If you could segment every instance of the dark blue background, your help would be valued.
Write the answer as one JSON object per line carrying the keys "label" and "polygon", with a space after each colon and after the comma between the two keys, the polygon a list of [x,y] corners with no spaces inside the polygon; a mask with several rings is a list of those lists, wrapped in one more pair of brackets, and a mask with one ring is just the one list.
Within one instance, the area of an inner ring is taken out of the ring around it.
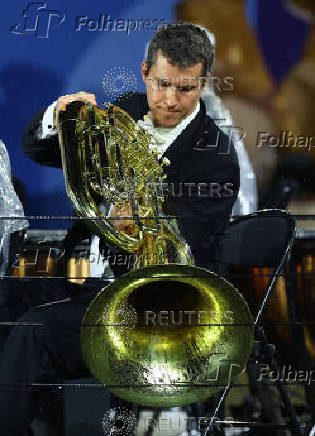
{"label": "dark blue background", "polygon": [[[30,3],[24,0],[1,0],[0,5],[0,35],[1,47],[0,70],[0,137],[4,140],[10,155],[13,174],[22,180],[28,193],[26,215],[72,215],[72,210],[65,192],[62,170],[36,165],[22,153],[21,144],[23,131],[29,119],[38,111],[48,105],[59,96],[84,90],[95,93],[99,104],[103,102],[105,98],[101,83],[105,71],[118,66],[131,70],[137,76],[137,90],[141,92],[144,88],[140,74],[140,64],[143,59],[145,45],[154,34],[153,30],[137,30],[127,35],[125,31],[75,31],[76,16],[86,16],[97,19],[101,14],[109,14],[112,19],[162,19],[172,22],[175,18],[175,6],[178,0],[157,0],[76,1],[49,0],[46,4],[47,9],[58,10],[65,14],[65,21],[55,28],[53,21],[47,38],[36,38],[34,32],[20,35],[12,33],[9,29],[24,20],[22,13]],[[267,1],[259,0],[246,0],[244,4],[244,12],[258,38],[266,65],[275,82],[279,83],[293,64],[297,61],[303,50],[309,26],[289,16],[284,9],[282,0]],[[43,222],[35,221],[30,226],[41,228],[62,228],[70,224],[66,222]],[[291,44],[290,57],[283,58],[283,44]],[[284,33],[278,30],[283,25]]]}
{"label": "dark blue background", "polygon": [[[86,16],[97,19],[101,14],[109,14],[112,19],[164,19],[168,21],[174,20],[174,7],[177,0],[164,0],[160,2],[144,0],[119,0],[108,2],[67,1],[49,0],[46,4],[47,9],[62,11],[65,15],[65,21],[55,28],[53,21],[47,38],[36,38],[34,33],[17,35],[9,31],[11,27],[24,21],[22,14],[30,2],[5,0],[0,2],[1,55],[0,64],[0,111],[1,117],[0,134],[9,152],[13,174],[22,180],[27,190],[28,200],[27,215],[72,215],[72,210],[65,192],[64,181],[61,170],[38,165],[25,156],[21,149],[22,133],[31,116],[48,105],[59,96],[83,90],[95,93],[99,104],[106,98],[102,86],[102,79],[105,72],[111,68],[120,66],[130,70],[137,76],[137,90],[144,91],[140,70],[140,64],[144,56],[144,47],[154,34],[153,30],[136,30],[128,35],[123,31],[74,31],[77,16]],[[41,222],[37,221],[30,224],[39,228],[61,228],[69,225],[69,222]]]}

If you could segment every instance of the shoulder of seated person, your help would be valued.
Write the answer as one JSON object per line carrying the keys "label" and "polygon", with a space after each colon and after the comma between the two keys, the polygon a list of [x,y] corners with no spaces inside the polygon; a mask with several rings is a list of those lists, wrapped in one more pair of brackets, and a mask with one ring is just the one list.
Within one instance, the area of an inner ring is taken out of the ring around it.
{"label": "shoulder of seated person", "polygon": [[234,143],[229,135],[224,132],[215,122],[208,114],[207,116],[208,120],[207,121],[205,129],[206,131],[208,143],[217,146],[210,147],[209,150],[215,153],[227,158],[228,159],[232,157],[235,153]]}
{"label": "shoulder of seated person", "polygon": [[132,93],[127,93],[122,96],[114,101],[113,104],[119,107],[127,112],[136,121],[143,118],[143,117],[149,110],[147,101],[147,97],[145,93],[137,92]]}

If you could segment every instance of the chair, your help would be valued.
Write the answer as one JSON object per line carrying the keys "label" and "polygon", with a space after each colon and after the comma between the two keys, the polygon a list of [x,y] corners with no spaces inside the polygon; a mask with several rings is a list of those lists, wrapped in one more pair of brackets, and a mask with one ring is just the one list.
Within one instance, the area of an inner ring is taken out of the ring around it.
{"label": "chair", "polygon": [[[271,369],[277,370],[278,366],[274,358],[272,351],[260,322],[278,276],[288,261],[295,236],[295,222],[293,218],[287,211],[275,209],[261,210],[261,211],[233,220],[219,241],[216,257],[216,261],[219,271],[222,266],[230,268],[249,267],[272,268],[273,270],[262,298],[254,315],[254,323],[256,339],[254,349],[254,361],[257,360],[257,353],[261,355],[261,349],[267,359]],[[301,429],[283,382],[278,384],[279,393],[289,416],[293,435],[301,435]],[[219,408],[226,398],[232,386],[226,386],[221,396],[216,409],[210,416],[215,417]],[[270,410],[270,416],[276,416],[271,407],[272,398],[262,397],[261,402],[271,401],[264,405]],[[302,328],[299,335],[304,342],[304,336]],[[269,431],[273,428],[273,424],[269,424]],[[214,417],[208,428],[214,424]]]}

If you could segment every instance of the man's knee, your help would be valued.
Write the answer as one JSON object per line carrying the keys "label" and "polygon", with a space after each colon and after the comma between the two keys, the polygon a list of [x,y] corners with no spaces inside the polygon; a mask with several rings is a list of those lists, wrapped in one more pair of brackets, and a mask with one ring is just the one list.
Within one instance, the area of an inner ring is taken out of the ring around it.
{"label": "man's knee", "polygon": [[36,339],[36,341],[40,340],[45,341],[51,332],[51,323],[49,319],[49,313],[39,308],[31,308],[17,319],[14,323],[14,327],[13,328],[10,335],[22,337],[25,339],[27,338],[32,339],[30,338]]}
{"label": "man's knee", "polygon": [[46,315],[44,311],[39,308],[31,308],[18,318],[16,322],[16,325],[42,325],[47,324],[47,313]]}

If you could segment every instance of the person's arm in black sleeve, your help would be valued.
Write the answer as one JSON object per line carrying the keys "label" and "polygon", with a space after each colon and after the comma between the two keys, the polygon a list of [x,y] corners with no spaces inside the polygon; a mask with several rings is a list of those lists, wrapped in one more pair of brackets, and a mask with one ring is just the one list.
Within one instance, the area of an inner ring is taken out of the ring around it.
{"label": "person's arm in black sleeve", "polygon": [[[43,120],[46,109],[39,112],[30,120],[23,134],[23,152],[34,161],[42,165],[50,166],[60,168],[62,167],[61,156],[57,132],[52,125],[48,126],[43,126]],[[45,129],[50,129],[47,134],[46,135]]]}
{"label": "person's arm in black sleeve", "polygon": [[23,150],[26,155],[39,164],[61,168],[62,166],[61,156],[57,132],[54,122],[55,114],[58,119],[58,112],[67,106],[66,105],[74,101],[79,101],[88,102],[97,105],[95,95],[81,91],[77,93],[59,97],[57,101],[51,104],[46,110],[42,110],[32,118],[25,130],[23,137]]}
{"label": "person's arm in black sleeve", "polygon": [[233,206],[238,194],[239,188],[239,168],[237,155],[233,145],[230,145],[230,150],[228,154],[221,154],[219,150],[226,150],[228,138],[222,134],[221,143],[216,151],[204,151],[198,167],[197,166],[185,181],[192,184],[191,194],[183,185],[183,195],[174,198],[176,215],[179,217],[178,224],[181,233],[188,243],[192,251],[196,266],[212,269],[214,264],[216,250],[219,239],[228,224]]}
{"label": "person's arm in black sleeve", "polygon": [[[24,132],[23,139],[23,150],[25,154],[38,164],[60,168],[62,164],[57,132],[53,123],[53,113],[57,102],[53,102],[48,108],[37,113],[29,122]],[[142,117],[143,113],[148,109],[145,94],[139,93],[135,95],[130,95],[130,98],[122,99],[121,103],[119,98],[112,103],[120,106],[134,117],[135,120]],[[80,92],[71,95],[60,97],[59,102],[61,98],[65,98],[65,104],[75,100],[89,101],[96,105],[95,95]]]}

